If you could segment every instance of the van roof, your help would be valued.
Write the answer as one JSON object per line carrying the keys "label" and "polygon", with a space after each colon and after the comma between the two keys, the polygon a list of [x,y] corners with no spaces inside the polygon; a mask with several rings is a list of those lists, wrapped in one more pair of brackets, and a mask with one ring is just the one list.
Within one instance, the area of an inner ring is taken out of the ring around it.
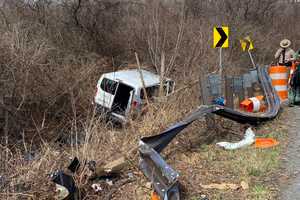
{"label": "van roof", "polygon": [[[142,82],[140,78],[139,70],[137,69],[132,69],[128,70],[124,70],[113,72],[103,74],[103,76],[112,80],[118,80],[127,85],[131,86],[135,88],[139,88],[143,87]],[[159,84],[160,80],[159,76],[151,72],[145,70],[141,70],[145,84],[146,88],[147,87]]]}

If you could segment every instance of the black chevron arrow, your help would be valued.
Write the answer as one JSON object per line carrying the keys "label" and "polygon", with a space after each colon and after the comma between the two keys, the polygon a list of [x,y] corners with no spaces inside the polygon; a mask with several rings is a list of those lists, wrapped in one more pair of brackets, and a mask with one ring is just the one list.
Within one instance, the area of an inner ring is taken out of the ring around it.
{"label": "black chevron arrow", "polygon": [[222,47],[222,46],[227,39],[228,38],[226,34],[223,30],[222,28],[218,27],[216,29],[221,37],[217,44],[216,43],[216,47]]}
{"label": "black chevron arrow", "polygon": [[250,41],[246,40],[246,50],[249,50],[250,48]]}

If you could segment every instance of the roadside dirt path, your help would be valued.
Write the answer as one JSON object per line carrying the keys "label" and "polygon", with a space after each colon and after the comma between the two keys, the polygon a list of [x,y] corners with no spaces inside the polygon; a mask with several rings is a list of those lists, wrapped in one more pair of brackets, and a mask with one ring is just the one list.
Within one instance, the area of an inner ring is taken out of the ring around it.
{"label": "roadside dirt path", "polygon": [[280,194],[280,200],[295,200],[300,199],[300,143],[300,107],[293,107],[289,109],[288,107],[290,116],[286,121],[289,125],[289,142],[285,153],[284,154],[283,163],[283,167],[286,173],[285,173],[289,178],[285,181],[281,181],[280,186],[281,189]]}

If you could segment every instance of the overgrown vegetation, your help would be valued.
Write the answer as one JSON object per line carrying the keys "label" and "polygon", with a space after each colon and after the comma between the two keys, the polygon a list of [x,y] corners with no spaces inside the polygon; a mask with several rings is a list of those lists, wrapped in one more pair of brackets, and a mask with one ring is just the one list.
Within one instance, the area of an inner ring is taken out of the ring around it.
{"label": "overgrown vegetation", "polygon": [[[192,110],[200,104],[198,83],[199,75],[218,70],[218,53],[212,47],[212,26],[223,24],[230,26],[230,38],[231,48],[224,50],[224,66],[227,74],[236,74],[246,71],[251,65],[247,54],[240,52],[239,39],[250,34],[255,44],[255,59],[258,63],[269,64],[273,59],[273,55],[281,39],[288,38],[293,42],[293,48],[298,49],[300,43],[299,12],[300,4],[282,1],[256,0],[231,0],[210,1],[187,0],[183,3],[152,0],[147,1],[89,0],[60,1],[42,0],[1,0],[0,5],[0,88],[0,175],[6,179],[0,179],[0,197],[12,199],[30,198],[35,199],[53,199],[55,187],[49,180],[48,174],[52,171],[66,165],[71,157],[77,156],[82,160],[94,160],[99,164],[109,161],[135,147],[140,137],[157,133]],[[165,67],[164,76],[172,77],[176,82],[179,91],[165,103],[151,105],[147,114],[142,117],[141,121],[131,121],[129,125],[120,130],[98,120],[94,115],[94,109],[91,103],[93,99],[96,82],[102,73],[125,68],[129,64],[136,63],[134,53],[137,52],[144,66],[160,74],[163,59]],[[114,199],[141,199],[148,198],[148,190],[144,191],[144,180],[141,174],[137,172],[139,179],[134,185],[124,187],[129,191],[127,195],[116,194]],[[189,136],[200,137],[198,146],[208,140],[206,133],[201,134],[200,129],[206,131],[200,121],[187,130]],[[86,184],[86,178],[82,175],[77,178],[77,183],[84,188],[86,198],[95,199],[103,199],[106,194],[88,196],[90,188]],[[258,169],[246,165],[242,170],[249,176],[257,176],[269,169],[259,165]],[[194,149],[188,137],[179,137],[175,143],[176,149],[181,145],[188,150]],[[199,153],[207,163],[212,158],[200,149]],[[255,194],[265,190],[264,186],[258,185],[253,190]],[[240,152],[238,156],[247,155],[252,149]],[[225,154],[226,157],[237,156]],[[131,160],[136,161],[136,155]],[[171,146],[170,153],[175,147]]]}

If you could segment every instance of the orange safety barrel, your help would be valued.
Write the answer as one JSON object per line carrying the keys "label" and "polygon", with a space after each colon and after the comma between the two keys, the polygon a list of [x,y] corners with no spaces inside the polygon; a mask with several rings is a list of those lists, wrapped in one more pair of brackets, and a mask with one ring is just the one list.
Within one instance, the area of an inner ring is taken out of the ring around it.
{"label": "orange safety barrel", "polygon": [[286,66],[271,66],[269,69],[269,74],[272,80],[272,84],[281,100],[282,101],[287,99],[288,97],[288,80],[289,76],[288,74],[288,70]]}

